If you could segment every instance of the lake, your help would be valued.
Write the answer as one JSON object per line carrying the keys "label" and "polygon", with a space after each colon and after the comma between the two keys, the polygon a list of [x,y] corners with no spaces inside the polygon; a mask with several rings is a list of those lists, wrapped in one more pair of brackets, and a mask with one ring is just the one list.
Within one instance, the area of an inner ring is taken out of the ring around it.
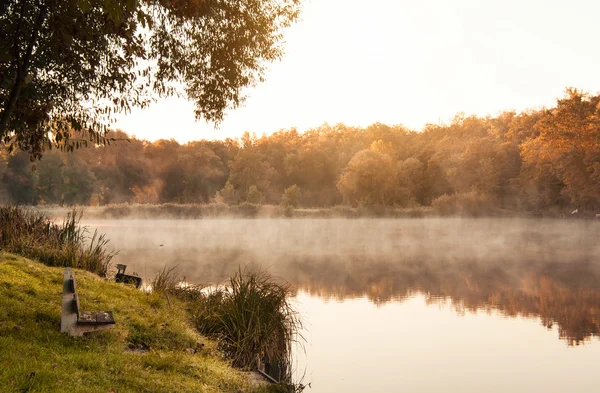
{"label": "lake", "polygon": [[92,229],[97,228],[111,239],[111,245],[121,251],[114,260],[149,280],[164,266],[176,266],[191,283],[216,283],[224,281],[241,266],[257,265],[292,283],[298,292],[294,301],[304,320],[306,344],[298,354],[297,374],[312,385],[305,392],[319,393],[340,392],[588,392],[600,390],[600,221],[585,220],[511,219],[303,219],[101,220],[83,222]]}

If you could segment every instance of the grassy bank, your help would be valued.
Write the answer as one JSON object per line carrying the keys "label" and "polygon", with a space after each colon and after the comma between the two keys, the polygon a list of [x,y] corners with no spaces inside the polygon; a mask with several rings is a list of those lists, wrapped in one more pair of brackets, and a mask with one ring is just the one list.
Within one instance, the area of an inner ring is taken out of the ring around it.
{"label": "grassy bank", "polygon": [[258,387],[250,382],[247,375],[235,370],[220,358],[215,344],[197,333],[192,327],[185,306],[173,298],[169,307],[165,298],[157,293],[149,294],[102,279],[96,275],[82,270],[75,270],[82,307],[86,311],[113,310],[117,323],[115,328],[83,338],[74,338],[60,333],[61,293],[64,268],[50,267],[16,255],[0,252],[0,386],[2,392],[231,392],[255,392],[278,391],[276,386]]}

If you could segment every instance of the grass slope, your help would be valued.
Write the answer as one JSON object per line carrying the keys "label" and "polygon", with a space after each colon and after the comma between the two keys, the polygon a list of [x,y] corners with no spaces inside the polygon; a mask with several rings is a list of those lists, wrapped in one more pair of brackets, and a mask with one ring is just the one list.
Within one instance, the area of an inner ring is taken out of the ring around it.
{"label": "grass slope", "polygon": [[76,338],[60,333],[61,295],[64,269],[51,267],[11,254],[0,252],[0,387],[2,392],[183,392],[265,392],[276,387],[258,387],[250,383],[246,375],[233,369],[225,362],[219,359],[212,343],[196,333],[190,326],[186,310],[174,298],[170,308],[165,299],[156,294],[147,294],[129,287],[106,281],[91,273],[81,270],[75,270],[82,309],[86,311],[113,310],[117,323],[115,328],[83,338]]}

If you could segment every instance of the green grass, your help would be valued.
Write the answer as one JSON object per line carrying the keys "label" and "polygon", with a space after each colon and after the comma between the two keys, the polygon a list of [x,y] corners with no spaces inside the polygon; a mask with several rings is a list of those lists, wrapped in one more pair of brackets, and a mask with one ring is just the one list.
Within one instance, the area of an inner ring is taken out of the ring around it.
{"label": "green grass", "polygon": [[241,392],[276,391],[277,386],[257,387],[249,382],[246,375],[230,367],[228,363],[220,359],[215,344],[197,333],[190,325],[184,305],[174,297],[169,308],[164,297],[157,293],[149,294],[106,280],[86,271],[75,269],[82,309],[86,311],[113,311],[117,323],[114,329],[96,333],[84,338],[76,338],[60,333],[60,321],[63,268],[51,267],[8,253],[0,252],[0,391],[5,392],[201,392]]}

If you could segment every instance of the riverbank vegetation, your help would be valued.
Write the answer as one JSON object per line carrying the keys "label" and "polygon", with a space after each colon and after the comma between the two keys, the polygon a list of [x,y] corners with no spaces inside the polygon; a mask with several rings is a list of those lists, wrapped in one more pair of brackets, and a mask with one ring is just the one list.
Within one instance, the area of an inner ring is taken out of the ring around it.
{"label": "riverbank vegetation", "polygon": [[74,210],[69,212],[62,223],[54,221],[43,213],[12,206],[0,206],[0,249],[15,253],[38,260],[47,265],[52,266],[72,267],[86,270],[105,277],[114,253],[108,250],[108,239],[96,231],[92,234],[88,233],[87,227],[78,225],[82,215]]}
{"label": "riverbank vegetation", "polygon": [[292,345],[300,340],[299,332],[302,326],[299,316],[290,303],[290,299],[293,295],[291,286],[287,283],[277,281],[269,274],[247,268],[243,270],[240,268],[227,284],[216,288],[206,293],[196,305],[194,319],[195,325],[199,331],[217,339],[221,350],[232,360],[234,366],[252,369],[256,369],[262,363],[277,363],[284,372],[290,372]]}
{"label": "riverbank vegetation", "polygon": [[258,205],[276,206],[289,213],[291,207],[302,209],[322,209],[342,205],[357,209],[393,209],[432,208],[441,214],[493,215],[500,211],[524,212],[555,215],[567,214],[577,208],[579,215],[600,212],[600,151],[598,122],[600,95],[593,96],[569,89],[553,108],[527,111],[521,113],[505,112],[494,117],[458,116],[448,125],[427,125],[420,133],[403,127],[377,124],[364,128],[326,125],[301,133],[291,129],[260,137],[246,134],[241,138],[222,141],[196,141],[180,145],[175,140],[143,141],[115,131],[109,136],[130,139],[108,146],[82,148],[69,154],[54,150],[46,152],[32,173],[28,153],[0,151],[0,202],[40,205],[60,205],[165,204],[164,210],[194,210],[187,207],[177,208],[178,204],[202,204],[204,209],[229,209],[240,214],[254,214]]}
{"label": "riverbank vegetation", "polygon": [[[83,384],[106,385],[133,391],[143,391],[139,381],[121,381],[120,373],[133,369],[123,366],[125,370],[115,370],[111,363],[124,365],[120,350],[150,352],[140,367],[152,367],[155,361],[160,365],[155,372],[166,371],[160,378],[169,381],[169,374],[186,373],[192,380],[181,384],[182,388],[168,391],[237,391],[244,385],[240,376],[225,378],[239,381],[223,390],[218,380],[200,389],[194,384],[195,364],[189,364],[181,353],[171,354],[176,351],[194,354],[207,345],[199,332],[214,339],[212,355],[225,358],[232,366],[254,372],[260,364],[277,362],[288,373],[281,376],[295,392],[303,389],[301,385],[291,385],[291,344],[299,336],[300,320],[289,302],[292,294],[289,284],[277,282],[269,274],[241,269],[226,286],[220,286],[209,292],[203,291],[203,286],[183,283],[176,268],[164,267],[151,282],[151,292],[143,292],[119,285],[107,278],[113,253],[108,250],[108,241],[96,233],[89,238],[86,228],[79,225],[80,214],[71,211],[61,225],[42,214],[18,207],[0,207],[0,298],[4,307],[0,312],[0,364],[23,368],[27,363],[27,357],[20,356],[16,363],[2,356],[11,356],[11,351],[4,352],[2,348],[19,348],[27,342],[31,347],[23,353],[31,353],[36,345],[41,343],[22,334],[23,343],[10,341],[11,337],[3,338],[3,329],[19,332],[26,326],[28,334],[41,334],[40,340],[57,340],[50,347],[65,352],[58,347],[66,344],[66,338],[59,333],[62,277],[64,267],[82,268],[76,274],[85,302],[103,310],[112,310],[117,316],[117,329],[90,337],[97,345],[88,353],[73,352],[71,362],[82,362],[90,367],[99,351],[112,347],[114,353],[99,358],[107,369],[87,377]],[[45,378],[35,379],[38,370],[19,376],[14,367],[0,375],[0,383],[14,391],[36,391],[50,383],[59,387],[55,390],[70,389],[63,382],[80,378],[71,363],[66,375],[45,371]],[[36,258],[46,266],[4,251]],[[108,378],[102,384],[96,384],[95,378]],[[170,352],[156,358],[156,350]],[[116,374],[109,378],[102,374],[110,371]],[[150,391],[167,391],[153,386]],[[278,388],[288,391],[283,385]]]}
{"label": "riverbank vegetation", "polygon": [[293,369],[292,348],[296,343],[301,347],[305,341],[300,332],[302,328],[301,319],[290,301],[294,294],[290,284],[280,280],[265,272],[251,267],[240,268],[226,283],[204,287],[200,285],[191,285],[180,278],[178,267],[163,267],[152,281],[151,286],[154,293],[164,294],[166,298],[175,297],[185,304],[197,331],[215,340],[220,353],[236,367],[246,370],[254,370],[266,368],[277,371],[277,375],[271,375],[276,379],[286,383],[292,391],[303,391],[303,385],[293,383]]}
{"label": "riverbank vegetation", "polygon": [[0,359],[0,384],[3,392],[126,392],[257,392],[278,391],[276,386],[257,386],[249,381],[248,376],[230,367],[226,361],[220,359],[220,353],[213,342],[198,334],[189,321],[189,315],[183,302],[173,297],[169,305],[162,294],[144,292],[106,280],[84,270],[76,270],[78,286],[83,307],[92,310],[112,310],[117,323],[113,329],[83,338],[71,337],[60,333],[61,289],[64,269],[57,267],[49,267],[25,258],[4,252],[0,252]]}
{"label": "riverbank vegetation", "polygon": [[[191,219],[214,218],[346,218],[379,217],[413,218],[433,216],[439,214],[430,207],[421,207],[403,208],[385,207],[376,205],[355,207],[343,205],[334,206],[329,208],[293,208],[293,206],[264,205],[246,203],[231,206],[221,203],[197,204],[176,204],[172,203],[160,204],[130,204],[125,203],[103,206],[79,207],[85,211],[85,219]],[[63,217],[72,208],[48,205],[31,208],[53,217]]]}

